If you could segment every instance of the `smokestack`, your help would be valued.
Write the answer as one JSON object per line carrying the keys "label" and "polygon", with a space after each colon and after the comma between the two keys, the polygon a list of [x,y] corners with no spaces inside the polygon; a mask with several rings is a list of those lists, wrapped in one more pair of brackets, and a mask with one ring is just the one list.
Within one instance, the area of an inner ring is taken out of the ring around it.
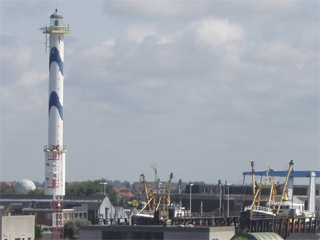
{"label": "smokestack", "polygon": [[308,211],[312,213],[315,213],[315,201],[316,185],[316,173],[314,172],[310,172],[310,177],[309,188],[308,205]]}

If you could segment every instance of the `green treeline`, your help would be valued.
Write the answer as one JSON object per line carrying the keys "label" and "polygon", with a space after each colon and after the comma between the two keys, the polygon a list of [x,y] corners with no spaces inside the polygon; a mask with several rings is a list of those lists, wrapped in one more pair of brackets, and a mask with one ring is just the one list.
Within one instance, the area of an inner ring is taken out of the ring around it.
{"label": "green treeline", "polygon": [[[100,180],[95,180],[91,181],[91,180],[80,182],[78,182],[66,183],[66,196],[82,196],[105,195],[109,197],[110,200],[113,205],[119,205],[119,200],[118,195],[116,191],[113,187],[112,181],[108,181],[104,179],[98,179]],[[100,183],[108,183],[105,185]]]}
{"label": "green treeline", "polygon": [[[125,182],[115,181],[111,181],[104,179],[99,179],[97,180],[90,180],[79,182],[67,182],[65,192],[66,190],[66,196],[85,196],[104,195],[108,196],[112,204],[116,206],[122,205],[124,202],[124,200],[119,198],[117,193],[113,186],[121,186],[130,187],[130,183],[126,181]],[[14,188],[10,187],[7,183],[3,182],[0,185],[0,195],[16,195]],[[44,195],[44,191],[41,190],[41,186],[36,189],[28,192],[28,195]],[[108,183],[105,185],[100,183]]]}

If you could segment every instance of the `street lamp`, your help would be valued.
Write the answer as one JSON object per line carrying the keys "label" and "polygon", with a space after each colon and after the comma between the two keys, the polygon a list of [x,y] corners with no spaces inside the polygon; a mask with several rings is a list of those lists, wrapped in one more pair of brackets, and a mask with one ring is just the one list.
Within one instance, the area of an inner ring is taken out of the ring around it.
{"label": "street lamp", "polygon": [[101,196],[102,194],[102,186],[103,184],[103,189],[104,189],[103,193],[103,197],[104,195],[105,197],[106,189],[107,182],[100,182],[101,188]]}
{"label": "street lamp", "polygon": [[229,188],[231,185],[231,183],[226,182],[227,187],[228,191],[228,195],[226,196],[228,196],[227,203],[227,217],[229,217]]}
{"label": "street lamp", "polygon": [[190,214],[192,211],[192,187],[193,185],[190,181]]}

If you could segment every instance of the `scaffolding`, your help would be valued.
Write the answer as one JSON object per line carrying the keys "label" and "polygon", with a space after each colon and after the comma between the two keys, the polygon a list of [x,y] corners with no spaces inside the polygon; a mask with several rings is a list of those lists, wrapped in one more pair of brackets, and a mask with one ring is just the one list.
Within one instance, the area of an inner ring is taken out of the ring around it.
{"label": "scaffolding", "polygon": [[47,188],[51,188],[53,190],[52,209],[52,240],[57,240],[64,239],[64,234],[63,211],[63,196],[61,193],[59,188],[61,188],[64,181],[63,179],[63,175],[61,172],[63,156],[67,150],[63,146],[62,148],[58,145],[52,145],[50,146],[45,146],[44,150],[47,155],[47,161],[46,165],[48,176],[46,179],[47,183]]}

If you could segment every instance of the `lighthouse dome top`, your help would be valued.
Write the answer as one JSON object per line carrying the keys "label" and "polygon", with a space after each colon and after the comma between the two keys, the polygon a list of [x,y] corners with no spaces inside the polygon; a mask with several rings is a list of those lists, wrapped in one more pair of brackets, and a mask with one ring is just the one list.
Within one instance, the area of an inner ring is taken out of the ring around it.
{"label": "lighthouse dome top", "polygon": [[58,11],[58,9],[55,9],[55,13],[54,13],[49,17],[52,18],[63,18],[63,16],[57,13]]}
{"label": "lighthouse dome top", "polygon": [[50,27],[46,27],[42,28],[44,34],[66,34],[70,33],[69,26],[70,25],[66,26],[64,24],[64,19],[62,15],[58,14],[58,9],[55,9],[55,11],[50,17]]}

